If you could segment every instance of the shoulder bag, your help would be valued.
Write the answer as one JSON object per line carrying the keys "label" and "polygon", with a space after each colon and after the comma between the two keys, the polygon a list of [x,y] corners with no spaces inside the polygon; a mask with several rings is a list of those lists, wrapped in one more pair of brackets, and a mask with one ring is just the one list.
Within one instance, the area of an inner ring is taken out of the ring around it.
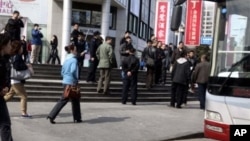
{"label": "shoulder bag", "polygon": [[66,85],[65,89],[64,90],[64,98],[77,99],[79,99],[81,96],[80,91],[80,87],[78,86]]}

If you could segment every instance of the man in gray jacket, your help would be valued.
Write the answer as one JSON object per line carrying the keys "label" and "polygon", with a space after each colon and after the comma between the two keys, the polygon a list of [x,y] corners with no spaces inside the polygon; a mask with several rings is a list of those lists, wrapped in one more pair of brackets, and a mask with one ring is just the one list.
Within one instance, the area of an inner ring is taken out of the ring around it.
{"label": "man in gray jacket", "polygon": [[101,88],[104,80],[104,82],[103,94],[106,94],[104,95],[110,94],[109,90],[110,78],[110,74],[112,62],[112,58],[113,50],[111,45],[112,41],[112,38],[110,37],[106,37],[105,43],[102,44],[97,50],[96,55],[99,61],[98,68],[99,70],[100,68],[100,77],[98,82],[97,91],[99,93],[101,93]]}

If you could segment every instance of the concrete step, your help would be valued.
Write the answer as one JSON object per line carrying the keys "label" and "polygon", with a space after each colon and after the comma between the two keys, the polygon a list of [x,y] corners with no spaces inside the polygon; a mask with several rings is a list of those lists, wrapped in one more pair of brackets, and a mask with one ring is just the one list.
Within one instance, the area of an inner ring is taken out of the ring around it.
{"label": "concrete step", "polygon": [[[81,102],[121,102],[121,97],[88,97],[82,96],[81,98]],[[58,96],[34,96],[30,95],[32,96],[28,96],[28,101],[31,102],[56,102],[61,98]],[[138,97],[137,102],[170,102],[170,97]],[[197,97],[188,97],[188,101],[197,101]],[[12,101],[20,101],[20,98],[18,97],[13,97]],[[129,96],[128,101],[129,103],[131,100]]]}
{"label": "concrete step", "polygon": [[[25,87],[26,89],[40,91],[45,90],[62,91],[63,91],[63,87],[61,86],[48,86],[36,85],[28,84],[30,85],[25,85]],[[160,87],[156,89],[152,89],[148,90],[147,88],[139,87],[137,90],[140,92],[166,92],[170,91],[170,87]],[[81,86],[81,91],[87,91],[91,92],[96,91],[97,87],[92,86],[90,87],[83,86],[82,88]],[[114,92],[120,92],[123,90],[119,87],[112,87],[112,84],[111,87],[109,89]]]}

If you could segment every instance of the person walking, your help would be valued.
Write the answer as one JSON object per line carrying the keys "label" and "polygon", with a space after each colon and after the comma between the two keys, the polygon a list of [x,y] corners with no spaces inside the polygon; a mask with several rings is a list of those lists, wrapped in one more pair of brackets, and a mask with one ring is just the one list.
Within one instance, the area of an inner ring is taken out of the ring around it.
{"label": "person walking", "polygon": [[207,60],[207,56],[206,55],[202,55],[200,59],[201,62],[197,64],[194,70],[193,74],[193,78],[194,82],[198,84],[198,92],[200,104],[200,109],[205,109],[205,99],[207,84],[209,76],[209,71],[207,70],[210,70],[210,64]]}
{"label": "person walking", "polygon": [[52,64],[55,64],[56,59],[58,63],[58,64],[62,64],[60,63],[60,59],[58,55],[58,48],[57,50],[58,43],[58,39],[56,35],[53,35],[51,41],[50,40],[51,49],[49,57],[47,61],[47,64],[49,64],[51,59],[52,59]]}
{"label": "person walking", "polygon": [[[29,118],[33,117],[28,114],[27,113],[27,94],[24,86],[25,80],[19,80],[11,79],[11,86],[10,90],[4,97],[5,101],[9,101],[14,95],[15,94],[19,95],[21,98],[21,117],[25,118]],[[29,65],[30,68],[30,64],[26,64],[22,57],[22,54],[23,50],[21,42],[17,41],[13,41],[12,44],[12,46],[16,48],[21,48],[16,52],[16,55],[11,58],[12,62],[13,68],[17,70],[18,71],[27,70]],[[18,47],[15,47],[16,46]]]}
{"label": "person walking", "polygon": [[122,104],[126,104],[128,97],[128,93],[130,87],[131,90],[131,101],[132,105],[136,105],[137,97],[137,82],[138,72],[140,65],[139,59],[135,56],[135,50],[136,49],[132,48],[128,50],[130,55],[123,60],[122,65],[122,70],[124,73],[123,87],[122,96]]}
{"label": "person walking", "polygon": [[171,101],[170,105],[171,107],[182,108],[181,106],[183,101],[183,95],[185,91],[187,85],[188,85],[190,73],[190,63],[187,61],[186,56],[186,52],[181,52],[180,54],[180,58],[176,60],[176,61],[173,66],[172,77],[172,86],[171,97]]}
{"label": "person walking", "polygon": [[21,28],[25,27],[24,26],[24,24],[22,20],[23,17],[21,16],[20,15],[19,11],[14,11],[12,16],[8,21],[5,27],[5,32],[8,33],[11,38],[12,42],[13,40],[17,40],[20,41],[21,39],[20,40],[21,34],[20,36],[21,32]]}
{"label": "person walking", "polygon": [[97,88],[97,92],[99,93],[103,92],[101,90],[103,82],[104,80],[104,83],[103,94],[107,95],[110,94],[109,88],[110,82],[110,75],[112,63],[113,51],[111,44],[112,44],[112,38],[108,36],[107,36],[104,43],[97,49],[96,55],[99,61],[98,68],[100,71],[100,75]]}
{"label": "person walking", "polygon": [[[156,56],[156,50],[152,45],[153,42],[150,40],[147,41],[147,46],[144,50],[142,54],[142,59],[145,63],[147,68],[146,79],[146,88],[149,89],[153,87],[154,74],[155,68],[154,64]],[[150,59],[152,64],[147,63],[149,62]]]}
{"label": "person walking", "polygon": [[[79,75],[78,68],[78,62],[76,57],[77,53],[77,50],[75,46],[73,45],[68,45],[70,46],[66,46],[65,49],[68,54],[62,67],[61,74],[63,78],[63,80],[62,82],[64,86],[64,90],[65,90],[67,85],[74,86],[78,85],[78,79]],[[66,105],[69,100],[69,98],[65,98],[63,94],[62,97],[60,99],[49,114],[47,118],[48,119],[49,119],[51,124],[55,124],[56,122],[54,121],[56,117],[64,106]],[[73,120],[76,123],[82,122],[81,116],[80,103],[80,98],[76,99],[71,99],[72,104]]]}
{"label": "person walking", "polygon": [[90,54],[90,62],[89,71],[86,82],[89,83],[87,82],[96,83],[96,71],[98,64],[99,61],[96,55],[96,52],[98,48],[102,43],[100,39],[100,34],[102,34],[98,31],[95,31],[93,35],[94,35],[94,36],[91,41],[90,44],[89,50]]}
{"label": "person walking", "polygon": [[[10,38],[9,34],[3,33],[5,34],[0,34],[0,108],[0,136],[2,141],[13,141],[11,127],[11,122],[8,110],[8,108],[4,99],[4,95],[9,91],[10,83],[10,68],[11,68],[9,60],[10,59],[10,55],[14,55],[15,50],[11,45],[11,36]],[[18,50],[20,49],[15,49]]]}
{"label": "person walking", "polygon": [[43,34],[40,32],[41,28],[40,29],[38,24],[34,24],[34,28],[32,30],[32,38],[31,43],[32,45],[31,58],[30,62],[33,64],[37,64],[38,62],[39,57],[41,49],[42,43],[41,37],[42,38],[43,38]]}

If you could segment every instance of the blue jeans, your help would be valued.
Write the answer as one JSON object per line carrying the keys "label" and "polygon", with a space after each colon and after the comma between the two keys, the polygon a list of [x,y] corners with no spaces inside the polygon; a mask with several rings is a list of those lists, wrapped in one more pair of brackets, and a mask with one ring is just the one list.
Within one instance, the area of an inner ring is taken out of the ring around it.
{"label": "blue jeans", "polygon": [[200,104],[200,109],[205,109],[205,102],[206,92],[207,84],[205,83],[206,84],[198,83],[198,93]]}

